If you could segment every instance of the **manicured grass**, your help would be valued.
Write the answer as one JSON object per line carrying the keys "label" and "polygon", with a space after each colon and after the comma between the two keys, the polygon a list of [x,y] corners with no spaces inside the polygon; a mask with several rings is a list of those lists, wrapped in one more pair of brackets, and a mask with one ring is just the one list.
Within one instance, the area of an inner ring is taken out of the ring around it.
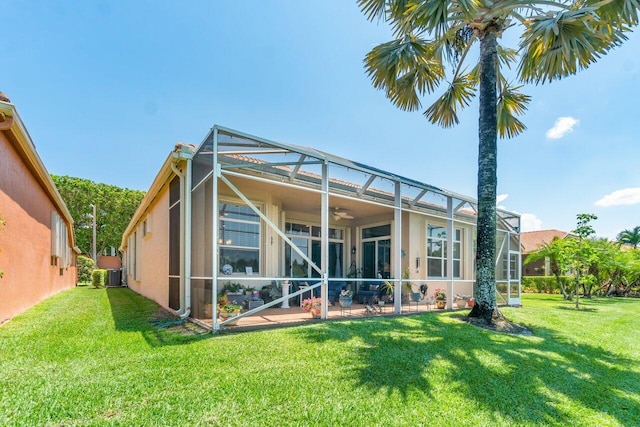
{"label": "manicured grass", "polygon": [[640,301],[617,299],[583,300],[585,310],[575,311],[557,295],[524,295],[522,308],[506,308],[502,311],[512,320],[531,328],[535,335],[529,337],[498,334],[474,328],[455,319],[460,313],[431,313],[408,317],[363,319],[315,324],[294,328],[221,335],[184,335],[150,323],[158,306],[125,288],[97,289],[82,287],[58,295],[0,327],[0,425],[91,425],[358,426],[363,425],[424,426],[524,426],[528,425],[627,426],[640,424],[640,335],[638,324]]}

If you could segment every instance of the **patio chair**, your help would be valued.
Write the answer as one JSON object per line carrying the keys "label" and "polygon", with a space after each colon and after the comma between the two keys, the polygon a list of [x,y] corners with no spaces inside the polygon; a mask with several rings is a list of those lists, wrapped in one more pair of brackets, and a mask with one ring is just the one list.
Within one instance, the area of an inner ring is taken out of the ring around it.
{"label": "patio chair", "polygon": [[410,294],[409,305],[409,310],[411,310],[411,304],[414,303],[416,304],[416,310],[417,312],[419,303],[425,299],[427,295],[428,290],[428,286],[424,284],[422,284],[421,286],[420,284],[419,292],[411,292]]}

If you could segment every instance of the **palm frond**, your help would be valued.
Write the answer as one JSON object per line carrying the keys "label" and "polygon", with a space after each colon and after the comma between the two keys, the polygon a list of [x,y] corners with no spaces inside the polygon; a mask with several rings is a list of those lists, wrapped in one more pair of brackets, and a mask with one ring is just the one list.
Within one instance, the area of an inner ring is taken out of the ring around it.
{"label": "palm frond", "polygon": [[386,16],[387,4],[387,0],[358,0],[358,5],[368,20],[372,21],[377,18],[378,19],[384,19]]}
{"label": "palm frond", "polygon": [[640,9],[640,0],[612,0],[608,1],[598,0],[586,0],[585,5],[596,8],[596,12],[603,22],[607,22],[621,30],[631,26],[636,26],[639,22],[638,13]]}
{"label": "palm frond", "polygon": [[498,45],[497,48],[497,53],[500,64],[505,66],[511,69],[511,64],[516,63],[518,58],[518,51],[514,49],[508,48]]}
{"label": "palm frond", "polygon": [[475,86],[470,80],[468,75],[459,75],[453,81],[443,95],[434,102],[424,113],[425,117],[432,123],[437,124],[446,128],[459,123],[457,114],[458,108],[463,108],[469,105],[470,101],[475,95]]}
{"label": "palm frond", "polygon": [[591,8],[582,8],[578,10],[563,10],[551,16],[547,15],[541,15],[525,22],[526,27],[520,42],[520,48],[523,53],[518,72],[523,82],[543,83],[567,76],[586,68],[613,47],[627,38],[621,31],[600,23],[598,17]]}
{"label": "palm frond", "polygon": [[518,91],[523,87],[519,86],[511,87],[508,83],[504,85],[503,90],[498,99],[497,110],[497,128],[500,138],[511,138],[516,136],[526,130],[526,126],[515,115],[523,115],[527,109],[527,105],[530,101],[531,97]]}
{"label": "palm frond", "polygon": [[409,25],[411,29],[418,31],[422,30],[434,35],[436,39],[440,37],[447,32],[449,24],[449,13],[448,8],[451,2],[442,0],[428,1],[413,2],[408,6],[406,11],[407,19],[405,25]]}
{"label": "palm frond", "polygon": [[404,110],[412,111],[420,107],[419,96],[436,89],[444,75],[444,69],[441,62],[433,55],[434,45],[413,35],[407,35],[402,38],[378,45],[367,54],[364,60],[367,74],[371,79],[374,86],[378,89],[384,90],[393,103]]}

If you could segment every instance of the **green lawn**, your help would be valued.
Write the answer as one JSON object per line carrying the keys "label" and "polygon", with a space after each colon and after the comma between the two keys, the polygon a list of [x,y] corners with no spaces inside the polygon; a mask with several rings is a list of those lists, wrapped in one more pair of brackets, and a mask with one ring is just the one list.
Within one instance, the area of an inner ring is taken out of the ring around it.
{"label": "green lawn", "polygon": [[477,426],[570,425],[575,426],[640,425],[640,332],[638,320],[640,300],[609,299],[583,300],[585,309],[577,312],[557,295],[524,295],[522,308],[504,308],[505,316],[532,329],[534,336],[512,336],[482,331],[457,320],[458,313],[430,313],[417,316],[320,323],[300,327],[215,336],[208,334],[183,334],[151,324],[158,306],[125,288],[97,289],[79,287],[56,296],[0,327],[0,425],[106,425],[343,426],[390,425]]}

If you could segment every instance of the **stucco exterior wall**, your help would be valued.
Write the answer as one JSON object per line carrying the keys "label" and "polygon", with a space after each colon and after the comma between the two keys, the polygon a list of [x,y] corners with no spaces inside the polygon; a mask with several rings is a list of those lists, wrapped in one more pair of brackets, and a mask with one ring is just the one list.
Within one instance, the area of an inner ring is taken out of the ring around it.
{"label": "stucco exterior wall", "polygon": [[[137,244],[139,277],[135,279],[133,270],[129,265],[127,269],[127,285],[133,290],[167,308],[169,303],[169,187],[167,183],[158,194],[154,202],[136,225]],[[146,219],[148,234],[143,235],[143,223]],[[130,259],[129,255],[132,248],[129,247],[123,259]]]}
{"label": "stucco exterior wall", "polygon": [[116,256],[103,256],[98,256],[97,267],[101,269],[120,269],[122,265],[120,259]]}
{"label": "stucco exterior wall", "polygon": [[[73,287],[76,283],[75,254],[71,251],[71,267],[51,266],[51,212],[57,209],[28,166],[15,148],[6,131],[0,131],[0,215],[6,220],[6,227],[0,234],[0,267],[4,272],[4,276],[0,280],[0,323],[5,321],[25,311],[34,305],[63,290]],[[71,230],[71,224],[66,224],[67,228]]]}

